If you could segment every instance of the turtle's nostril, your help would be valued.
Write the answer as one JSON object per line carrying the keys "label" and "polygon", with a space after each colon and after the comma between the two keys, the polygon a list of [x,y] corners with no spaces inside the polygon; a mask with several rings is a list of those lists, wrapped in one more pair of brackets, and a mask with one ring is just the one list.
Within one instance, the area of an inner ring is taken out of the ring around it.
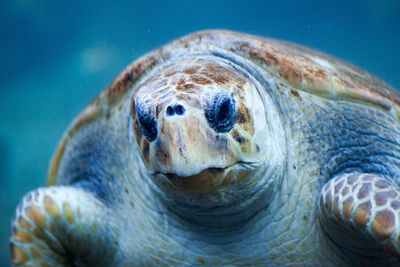
{"label": "turtle's nostril", "polygon": [[175,106],[175,111],[177,115],[183,115],[185,111],[185,108],[181,105],[179,104]]}
{"label": "turtle's nostril", "polygon": [[169,116],[173,116],[175,114],[175,110],[170,106],[168,106],[166,110],[167,115]]}
{"label": "turtle's nostril", "polygon": [[177,115],[183,115],[185,111],[185,110],[184,106],[180,104],[175,104],[177,105],[171,105],[167,107],[166,112],[167,116],[172,116],[176,114]]}

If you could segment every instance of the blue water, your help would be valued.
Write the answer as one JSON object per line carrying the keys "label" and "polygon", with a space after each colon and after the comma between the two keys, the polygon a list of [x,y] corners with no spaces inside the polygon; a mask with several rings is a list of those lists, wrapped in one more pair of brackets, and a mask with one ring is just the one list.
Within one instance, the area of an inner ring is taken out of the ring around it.
{"label": "blue water", "polygon": [[77,113],[131,61],[146,52],[182,35],[201,29],[224,28],[294,41],[326,52],[351,62],[377,75],[400,90],[400,0],[319,1],[315,0],[295,1],[138,1],[87,1],[3,0],[0,4],[0,206],[0,266],[9,266],[8,243],[9,227],[12,214],[20,198],[28,191],[44,184],[48,163],[54,149],[64,130]]}

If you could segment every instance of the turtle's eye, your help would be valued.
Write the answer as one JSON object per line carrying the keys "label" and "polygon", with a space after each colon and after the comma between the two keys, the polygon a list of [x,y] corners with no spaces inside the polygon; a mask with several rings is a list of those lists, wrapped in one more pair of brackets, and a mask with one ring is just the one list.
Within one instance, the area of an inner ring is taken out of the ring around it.
{"label": "turtle's eye", "polygon": [[157,123],[153,115],[148,112],[146,107],[144,104],[138,103],[135,106],[137,116],[139,123],[139,127],[141,134],[143,134],[150,142],[154,141],[157,137],[158,133],[157,127]]}
{"label": "turtle's eye", "polygon": [[230,131],[234,125],[236,121],[236,116],[235,101],[232,96],[225,92],[221,92],[216,94],[208,104],[204,108],[206,118],[211,128],[213,128],[217,132],[221,133]]}

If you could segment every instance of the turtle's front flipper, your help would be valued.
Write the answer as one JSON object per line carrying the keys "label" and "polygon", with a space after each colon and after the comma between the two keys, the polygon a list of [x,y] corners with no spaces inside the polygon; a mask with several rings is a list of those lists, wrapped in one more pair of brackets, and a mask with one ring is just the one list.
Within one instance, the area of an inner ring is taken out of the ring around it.
{"label": "turtle's front flipper", "polygon": [[18,208],[12,223],[12,230],[10,246],[13,264],[19,266],[90,266],[90,262],[97,262],[108,267],[112,261],[117,243],[117,235],[114,228],[106,215],[107,208],[91,194],[81,189],[68,186],[53,186],[46,188],[41,188],[27,194],[23,199]]}
{"label": "turtle's front flipper", "polygon": [[393,183],[377,175],[376,174],[342,174],[332,179],[324,186],[320,196],[319,205],[320,217],[322,226],[327,234],[340,246],[344,248],[344,251],[371,256],[375,253],[379,253],[380,248],[384,248],[394,256],[400,259],[400,187]]}

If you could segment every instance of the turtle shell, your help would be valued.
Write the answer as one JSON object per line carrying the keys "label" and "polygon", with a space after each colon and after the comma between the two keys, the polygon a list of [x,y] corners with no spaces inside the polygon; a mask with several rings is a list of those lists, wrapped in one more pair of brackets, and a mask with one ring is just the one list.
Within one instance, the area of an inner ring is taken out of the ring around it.
{"label": "turtle shell", "polygon": [[215,55],[227,54],[244,58],[261,67],[265,70],[280,78],[294,89],[303,91],[334,100],[355,101],[378,107],[390,113],[398,120],[400,116],[400,94],[392,87],[364,70],[328,55],[305,47],[288,42],[269,38],[264,38],[236,32],[223,30],[208,30],[191,34],[180,38],[144,55],[129,65],[77,116],[63,136],[54,154],[50,164],[48,175],[48,185],[54,184],[59,162],[70,137],[81,127],[100,117],[105,116],[130,90],[134,90],[136,83],[155,66],[163,63],[176,56],[182,56],[186,54],[199,53]]}

